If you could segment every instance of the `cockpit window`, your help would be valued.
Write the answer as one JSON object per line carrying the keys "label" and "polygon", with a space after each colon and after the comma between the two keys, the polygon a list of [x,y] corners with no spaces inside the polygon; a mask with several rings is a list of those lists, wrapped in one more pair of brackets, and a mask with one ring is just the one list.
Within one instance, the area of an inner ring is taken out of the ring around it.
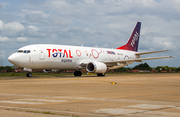
{"label": "cockpit window", "polygon": [[26,53],[28,51],[24,50],[23,53]]}
{"label": "cockpit window", "polygon": [[23,52],[23,50],[19,50],[16,52],[21,53]]}
{"label": "cockpit window", "polygon": [[18,50],[17,53],[31,53],[31,51],[29,50]]}
{"label": "cockpit window", "polygon": [[30,53],[30,50],[27,50],[27,53]]}

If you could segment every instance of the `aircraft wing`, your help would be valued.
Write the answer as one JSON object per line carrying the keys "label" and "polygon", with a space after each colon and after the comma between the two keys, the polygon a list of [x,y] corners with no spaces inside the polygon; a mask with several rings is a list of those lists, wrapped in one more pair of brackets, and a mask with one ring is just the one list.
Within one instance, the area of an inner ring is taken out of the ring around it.
{"label": "aircraft wing", "polygon": [[159,50],[161,51],[157,51],[145,52],[136,52],[136,55],[141,55],[148,54],[161,52],[167,51],[169,50]]}
{"label": "aircraft wing", "polygon": [[[106,62],[102,61],[98,61],[106,64],[109,66],[110,65],[115,66],[113,65],[117,65],[117,63],[121,63],[132,62],[142,62],[144,60],[150,60],[157,59],[170,58],[175,58],[172,56],[168,56],[164,57],[160,57],[146,58],[141,58],[131,59],[125,60],[111,61],[104,61]],[[88,63],[92,61],[82,61],[79,65],[79,67],[84,68],[85,68]]]}
{"label": "aircraft wing", "polygon": [[160,57],[148,58],[142,58],[130,59],[126,60],[114,61],[108,61],[103,63],[107,64],[120,63],[131,62],[135,62],[133,61],[138,62],[142,62],[142,60],[148,60],[157,59],[170,58],[175,58],[172,56],[168,56],[164,57]]}

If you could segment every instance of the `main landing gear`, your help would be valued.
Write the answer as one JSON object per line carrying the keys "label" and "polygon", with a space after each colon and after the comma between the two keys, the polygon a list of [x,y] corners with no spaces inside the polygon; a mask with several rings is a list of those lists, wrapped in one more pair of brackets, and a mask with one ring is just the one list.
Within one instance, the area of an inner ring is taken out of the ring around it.
{"label": "main landing gear", "polygon": [[81,76],[82,74],[82,72],[77,70],[74,72],[74,76]]}
{"label": "main landing gear", "polygon": [[97,76],[105,76],[105,73],[97,73]]}
{"label": "main landing gear", "polygon": [[32,73],[30,72],[26,74],[26,77],[32,77]]}

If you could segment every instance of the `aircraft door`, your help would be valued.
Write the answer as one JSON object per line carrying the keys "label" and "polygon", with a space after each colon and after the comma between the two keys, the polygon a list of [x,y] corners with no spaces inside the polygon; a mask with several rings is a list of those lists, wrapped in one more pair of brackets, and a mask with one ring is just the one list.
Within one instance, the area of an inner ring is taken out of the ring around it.
{"label": "aircraft door", "polygon": [[43,48],[42,47],[38,47],[39,53],[39,58],[40,60],[44,60],[45,58],[45,53]]}

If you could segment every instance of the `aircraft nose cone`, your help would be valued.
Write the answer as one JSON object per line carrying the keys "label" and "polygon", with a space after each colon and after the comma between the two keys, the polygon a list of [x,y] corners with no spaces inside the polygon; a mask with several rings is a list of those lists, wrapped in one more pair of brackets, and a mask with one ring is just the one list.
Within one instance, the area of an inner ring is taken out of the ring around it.
{"label": "aircraft nose cone", "polygon": [[27,56],[23,56],[27,54],[23,54],[15,53],[13,54],[8,57],[8,61],[15,65],[15,66],[22,67],[25,65],[26,65],[27,61],[28,61],[28,57]]}
{"label": "aircraft nose cone", "polygon": [[12,63],[13,65],[15,63],[16,59],[15,55],[13,54],[8,57],[8,61]]}

